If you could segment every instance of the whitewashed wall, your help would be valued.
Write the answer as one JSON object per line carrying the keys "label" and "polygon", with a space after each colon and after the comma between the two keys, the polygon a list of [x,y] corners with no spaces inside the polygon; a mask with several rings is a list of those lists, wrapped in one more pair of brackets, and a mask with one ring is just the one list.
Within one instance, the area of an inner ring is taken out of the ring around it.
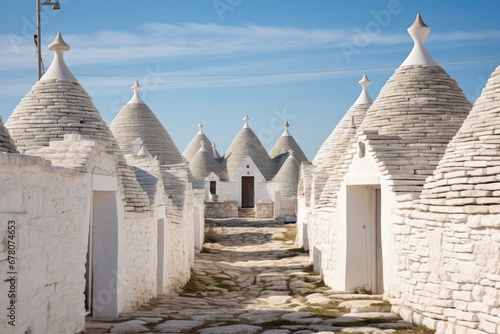
{"label": "whitewashed wall", "polygon": [[157,228],[156,223],[150,215],[138,214],[126,213],[124,224],[125,230],[125,244],[123,248],[125,253],[124,260],[124,264],[125,272],[123,276],[123,284],[122,289],[124,296],[123,310],[132,310],[136,309],[142,304],[155,297],[157,292]]}
{"label": "whitewashed wall", "polygon": [[192,266],[194,262],[194,247],[195,243],[194,238],[195,225],[193,217],[194,213],[193,205],[193,189],[189,184],[188,171],[187,166],[180,166],[162,167],[161,176],[164,188],[161,201],[164,212],[164,228],[162,233],[162,237],[164,241],[164,250],[163,261],[165,269],[163,279],[164,285],[162,293],[177,291],[184,286],[189,279]]}
{"label": "whitewashed wall", "polygon": [[306,250],[309,250],[308,224],[311,218],[312,213],[311,198],[312,178],[312,174],[314,167],[311,162],[301,162],[300,175],[298,187],[297,200],[297,236],[296,240],[298,245]]}
{"label": "whitewashed wall", "polygon": [[236,187],[230,190],[232,190],[229,200],[238,200],[238,205],[240,208],[242,204],[241,187],[241,180],[242,176],[254,176],[254,188],[255,186],[254,201],[256,203],[262,200],[264,203],[268,203],[273,202],[269,194],[267,185],[268,183],[260,171],[251,158],[248,155],[243,161],[241,165],[237,168],[232,178],[236,183]]}
{"label": "whitewashed wall", "polygon": [[274,203],[274,218],[289,216],[297,216],[297,206],[298,204],[297,197],[282,197],[279,192],[275,192]]}
{"label": "whitewashed wall", "polygon": [[[23,155],[0,154],[0,223],[2,242],[0,258],[7,258],[7,221],[16,220],[16,314],[16,325],[15,329],[7,324],[8,319],[4,316],[0,317],[0,333],[73,333],[83,331],[85,322],[84,297],[85,281],[84,277],[89,223],[89,196],[88,179],[84,174],[61,168],[49,167],[47,160]],[[3,276],[0,282],[0,309],[7,310],[9,285]],[[0,269],[4,277],[9,270],[7,261],[1,261]]]}
{"label": "whitewashed wall", "polygon": [[[394,290],[397,284],[396,277],[396,261],[394,235],[394,215],[393,210],[397,205],[393,192],[389,190],[388,184],[382,176],[372,156],[368,153],[362,158],[356,156],[350,165],[339,190],[336,208],[316,209],[308,213],[303,200],[300,203],[302,212],[299,216],[299,220],[307,220],[306,224],[302,223],[302,240],[307,239],[310,256],[316,270],[320,272],[326,284],[336,290],[345,291],[351,291],[355,288],[362,287],[373,290],[371,275],[372,275],[371,260],[373,256],[373,247],[366,244],[373,238],[374,229],[367,217],[368,213],[362,209],[367,207],[367,192],[363,191],[348,196],[347,187],[352,186],[366,186],[367,190],[372,187],[380,187],[382,199],[381,206],[381,217],[384,291],[388,293]],[[347,211],[350,206],[352,209],[348,215]]]}
{"label": "whitewashed wall", "polygon": [[400,221],[397,235],[400,258],[398,275],[401,285],[399,290],[402,304],[394,308],[404,319],[433,328],[438,333],[452,333],[475,334],[484,333],[495,334],[500,332],[500,214],[472,214],[464,215],[458,214],[450,215],[434,213],[424,213],[411,219],[405,218]]}
{"label": "whitewashed wall", "polygon": [[205,212],[205,208],[204,193],[203,189],[193,189],[193,218],[194,230],[194,249],[199,253],[202,249],[204,241],[205,225],[205,218],[204,220]]}

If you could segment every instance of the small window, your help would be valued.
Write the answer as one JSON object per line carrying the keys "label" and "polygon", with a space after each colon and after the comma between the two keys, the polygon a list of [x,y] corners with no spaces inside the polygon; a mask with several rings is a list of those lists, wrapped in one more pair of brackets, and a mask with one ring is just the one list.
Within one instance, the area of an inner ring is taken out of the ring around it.
{"label": "small window", "polygon": [[216,194],[216,181],[210,181],[210,194]]}
{"label": "small window", "polygon": [[247,165],[247,168],[249,168],[249,165]]}

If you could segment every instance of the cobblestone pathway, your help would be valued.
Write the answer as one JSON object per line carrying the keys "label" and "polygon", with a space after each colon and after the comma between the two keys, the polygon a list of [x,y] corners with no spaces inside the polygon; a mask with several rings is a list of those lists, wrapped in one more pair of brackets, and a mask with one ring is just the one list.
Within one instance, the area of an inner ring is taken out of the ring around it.
{"label": "cobblestone pathway", "polygon": [[208,230],[207,238],[218,242],[205,244],[203,252],[197,255],[192,278],[181,293],[162,296],[151,301],[138,311],[122,313],[120,319],[87,319],[87,333],[184,333],[207,334],[293,334],[346,332],[353,333],[434,333],[425,329],[415,328],[410,324],[403,322],[394,314],[390,313],[390,306],[382,302],[380,296],[339,294],[324,286],[317,274],[311,271],[308,255],[295,247],[293,242],[295,226],[278,224],[273,221],[232,219],[207,222],[207,226],[219,226]]}

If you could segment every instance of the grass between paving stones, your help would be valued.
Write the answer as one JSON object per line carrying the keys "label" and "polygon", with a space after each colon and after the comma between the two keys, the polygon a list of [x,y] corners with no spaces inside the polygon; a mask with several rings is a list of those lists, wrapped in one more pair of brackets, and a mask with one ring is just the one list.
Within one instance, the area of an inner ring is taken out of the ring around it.
{"label": "grass between paving stones", "polygon": [[343,322],[335,323],[334,326],[343,327],[362,327],[369,326],[373,324],[388,323],[394,323],[398,321],[399,320],[395,320],[383,318],[371,318],[373,319],[368,319],[355,322]]}
{"label": "grass between paving stones", "polygon": [[363,287],[357,287],[356,289],[355,287],[354,293],[357,294],[361,294],[372,295],[372,291],[371,290],[367,290]]}
{"label": "grass between paving stones", "polygon": [[197,282],[195,278],[194,278],[192,274],[191,277],[189,280],[185,285],[182,290],[187,293],[195,293],[199,291],[198,283]]}
{"label": "grass between paving stones", "polygon": [[297,229],[296,224],[292,225],[289,225],[285,226],[286,230],[285,234],[284,232],[284,237],[289,241],[295,241],[296,239],[297,233]]}
{"label": "grass between paving stones", "polygon": [[291,225],[293,226],[288,225],[286,226],[285,227],[286,231],[283,233],[283,237],[274,237],[273,240],[276,241],[283,241],[281,242],[291,241],[295,242],[297,234],[297,230],[296,225]]}
{"label": "grass between paving stones", "polygon": [[343,312],[336,310],[327,309],[323,307],[306,306],[300,309],[300,312],[308,312],[312,313],[317,316],[322,317],[332,318],[336,318],[343,315]]}
{"label": "grass between paving stones", "polygon": [[370,306],[377,307],[389,307],[393,305],[388,301],[384,301],[382,302],[378,302],[370,304]]}
{"label": "grass between paving stones", "polygon": [[203,295],[200,293],[203,291],[199,285],[199,284],[203,284],[205,283],[194,275],[194,273],[191,273],[191,276],[189,280],[184,286],[181,293],[179,293],[179,296],[183,297],[198,298],[203,298]]}
{"label": "grass between paving stones", "polygon": [[217,243],[225,238],[223,228],[217,228],[213,225],[209,225],[205,230],[204,242],[207,243]]}
{"label": "grass between paving stones", "polygon": [[435,331],[426,327],[427,326],[421,325],[410,329],[402,330],[397,330],[392,334],[435,334]]}
{"label": "grass between paving stones", "polygon": [[199,252],[202,253],[211,253],[210,249],[204,246],[203,246],[201,251]]}
{"label": "grass between paving stones", "polygon": [[314,276],[319,276],[320,274],[319,272],[315,272],[314,270],[314,266],[312,263],[308,265],[303,268],[303,271],[309,273],[309,275]]}
{"label": "grass between paving stones", "polygon": [[215,286],[217,287],[228,290],[229,291],[233,291],[235,290],[235,286],[228,284],[220,283]]}
{"label": "grass between paving stones", "polygon": [[277,319],[275,320],[260,323],[256,323],[255,326],[261,326],[263,330],[267,330],[282,327],[280,326],[285,326],[304,325],[298,322],[286,319]]}
{"label": "grass between paving stones", "polygon": [[319,288],[328,287],[324,282],[322,279],[321,281],[317,282],[313,282],[311,283],[317,287],[315,288]]}
{"label": "grass between paving stones", "polygon": [[308,251],[307,251],[302,247],[298,248],[295,248],[287,249],[288,252],[303,253],[308,253]]}

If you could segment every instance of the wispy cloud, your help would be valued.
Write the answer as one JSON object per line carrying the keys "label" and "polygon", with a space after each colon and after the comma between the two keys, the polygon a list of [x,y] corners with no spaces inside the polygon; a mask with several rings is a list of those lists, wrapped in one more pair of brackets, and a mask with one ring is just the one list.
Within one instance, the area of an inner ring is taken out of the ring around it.
{"label": "wispy cloud", "polygon": [[[343,43],[352,43],[359,37],[360,31],[353,29],[303,29],[291,27],[258,26],[256,25],[234,26],[188,23],[175,25],[171,24],[150,23],[140,27],[137,32],[103,31],[87,35],[63,35],[75,51],[68,55],[68,63],[74,66],[118,64],[144,62],[157,60],[223,58],[260,55],[291,51],[298,52],[332,49],[339,49]],[[28,38],[12,34],[8,35],[0,35],[0,43],[5,46],[0,51],[2,58],[0,70],[13,70],[31,68],[35,57],[33,41]],[[444,34],[431,34],[428,42],[453,42],[460,41],[479,42],[487,40],[499,40],[500,30],[492,31],[466,32],[452,32]],[[370,46],[385,45],[398,45],[411,43],[410,37],[406,34],[374,34],[368,35]],[[50,42],[54,36],[45,36],[45,42]]]}

